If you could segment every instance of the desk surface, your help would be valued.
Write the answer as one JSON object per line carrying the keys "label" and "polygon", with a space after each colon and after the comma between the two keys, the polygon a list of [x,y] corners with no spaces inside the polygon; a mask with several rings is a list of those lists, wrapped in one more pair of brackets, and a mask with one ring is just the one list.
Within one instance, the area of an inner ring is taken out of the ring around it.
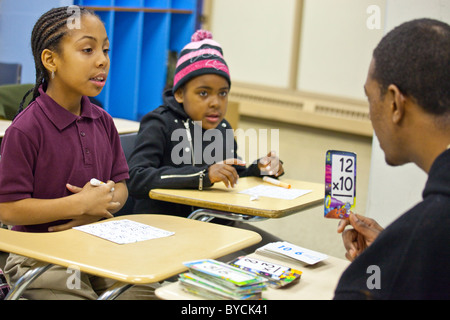
{"label": "desk surface", "polygon": [[115,124],[119,134],[123,134],[130,133],[138,132],[140,124],[140,123],[136,121],[118,118],[113,118]]}
{"label": "desk surface", "polygon": [[0,119],[0,138],[2,138],[4,136],[6,129],[10,126],[11,122],[10,120],[6,120]]}
{"label": "desk surface", "polygon": [[[268,288],[263,294],[262,297],[269,300],[328,300],[334,298],[334,292],[341,275],[349,264],[349,261],[332,257],[320,262],[315,265],[307,265],[300,262],[288,262],[270,258],[255,253],[249,256],[263,260],[297,269],[303,272],[300,282],[285,288],[279,289]],[[175,282],[157,289],[155,293],[160,299],[169,300],[201,300],[201,297],[185,292],[179,282]]]}
{"label": "desk surface", "polygon": [[191,189],[154,189],[150,191],[149,196],[153,199],[190,205],[197,207],[242,214],[265,217],[266,218],[279,218],[323,203],[324,195],[324,185],[320,183],[305,182],[289,179],[280,179],[283,181],[291,184],[293,188],[297,189],[312,190],[312,192],[292,200],[286,200],[264,197],[251,201],[249,195],[245,194],[239,194],[240,191],[262,184],[266,184],[261,178],[253,177],[239,178],[238,185],[234,188],[227,189],[223,183],[217,183],[211,188],[205,189],[202,191]]}
{"label": "desk surface", "polygon": [[[115,124],[119,134],[124,134],[129,133],[138,132],[140,123],[139,122],[125,119],[117,118],[113,118]],[[1,120],[0,118],[0,137],[1,139],[4,135],[6,130],[10,125],[12,121],[8,120]]]}
{"label": "desk surface", "polygon": [[127,219],[147,224],[157,228],[175,232],[173,236],[122,245],[117,244],[75,229],[52,233],[26,233],[0,229],[0,250],[30,257],[45,262],[73,268],[78,267],[83,272],[132,284],[142,284],[158,282],[186,270],[182,262],[198,259],[210,258],[214,259],[231,253],[259,242],[261,238],[259,234],[246,230],[167,215],[130,215],[118,217],[112,219]]}

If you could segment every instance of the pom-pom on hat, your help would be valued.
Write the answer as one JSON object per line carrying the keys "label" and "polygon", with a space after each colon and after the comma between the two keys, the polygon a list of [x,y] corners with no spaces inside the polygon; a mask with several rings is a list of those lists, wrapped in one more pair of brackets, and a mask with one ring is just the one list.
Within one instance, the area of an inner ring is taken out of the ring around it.
{"label": "pom-pom on hat", "polygon": [[192,42],[186,45],[181,52],[176,67],[174,78],[173,93],[174,93],[183,85],[195,77],[206,74],[216,74],[225,78],[231,87],[230,75],[228,67],[223,57],[223,52],[220,44],[213,40],[211,32],[204,30],[198,30],[192,35],[191,40]]}

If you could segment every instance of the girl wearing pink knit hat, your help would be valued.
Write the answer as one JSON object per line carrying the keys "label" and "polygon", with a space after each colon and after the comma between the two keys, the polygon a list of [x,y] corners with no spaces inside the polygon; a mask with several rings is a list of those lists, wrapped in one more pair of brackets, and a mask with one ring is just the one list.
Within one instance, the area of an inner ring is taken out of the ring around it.
{"label": "girl wearing pink knit hat", "polygon": [[[130,178],[128,185],[130,195],[136,199],[134,213],[150,213],[169,214],[187,217],[193,211],[193,207],[153,200],[148,197],[149,191],[154,188],[193,188],[201,190],[210,187],[215,183],[223,182],[227,187],[234,187],[240,177],[270,175],[277,178],[284,173],[282,165],[278,158],[270,154],[247,167],[237,156],[237,145],[230,125],[225,119],[231,82],[229,69],[224,57],[221,46],[213,38],[210,32],[201,29],[192,36],[192,41],[183,48],[178,59],[175,72],[173,88],[163,94],[163,105],[143,117],[134,150],[129,160]],[[213,150],[212,158],[204,155]],[[278,169],[269,172],[269,167]],[[231,139],[225,137],[231,132]],[[216,138],[203,138],[207,136]]]}

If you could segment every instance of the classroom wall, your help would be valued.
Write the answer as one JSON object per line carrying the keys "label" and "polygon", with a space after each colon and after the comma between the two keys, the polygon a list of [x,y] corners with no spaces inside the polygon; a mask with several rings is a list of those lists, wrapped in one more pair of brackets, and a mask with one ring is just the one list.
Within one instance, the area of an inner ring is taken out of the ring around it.
{"label": "classroom wall", "polygon": [[[385,0],[305,0],[302,27],[300,52],[298,70],[297,90],[342,97],[366,100],[363,88],[373,49],[382,37],[384,20]],[[373,6],[380,11],[379,25],[371,19]]]}
{"label": "classroom wall", "polygon": [[289,78],[294,18],[295,0],[285,0],[281,1],[273,0],[212,0],[212,15],[210,19],[214,38],[221,44],[234,81],[238,81],[278,87],[287,87]]}
{"label": "classroom wall", "polygon": [[[375,4],[383,13],[385,9],[385,0],[256,0],[212,0],[210,27],[216,40],[222,45],[234,81],[287,89],[292,66],[291,57],[295,41],[300,41],[300,52],[296,58],[297,70],[296,89],[300,91],[356,99],[365,100],[363,85],[370,60],[372,49],[383,35],[383,24],[382,15],[379,28],[367,28],[367,21],[371,14],[366,9]],[[296,11],[302,7],[301,32],[295,40],[294,26]]]}
{"label": "classroom wall", "polygon": [[34,61],[32,55],[30,42],[32,29],[38,18],[45,12],[54,7],[73,5],[73,0],[0,0],[0,61],[8,63],[22,63],[22,83],[35,83],[35,72]]}
{"label": "classroom wall", "polygon": [[[384,160],[384,155],[375,136],[373,140],[372,155],[369,188],[366,214],[375,219],[385,227],[408,209],[417,203],[422,200],[422,191],[424,187],[427,176],[423,171],[413,164],[409,164],[399,167],[389,167]],[[438,19],[450,24],[450,0],[388,0],[386,4],[386,19],[385,32],[392,30],[395,26],[412,19],[428,17]]]}

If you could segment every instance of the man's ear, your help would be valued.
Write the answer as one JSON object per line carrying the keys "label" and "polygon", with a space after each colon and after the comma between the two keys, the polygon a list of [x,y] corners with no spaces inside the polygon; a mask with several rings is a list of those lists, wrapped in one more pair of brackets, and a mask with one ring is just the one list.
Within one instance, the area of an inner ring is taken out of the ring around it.
{"label": "man's ear", "polygon": [[406,101],[405,97],[396,85],[392,84],[388,86],[388,93],[391,98],[391,103],[392,121],[397,124],[401,122],[405,115],[405,110],[406,112],[405,105]]}
{"label": "man's ear", "polygon": [[57,54],[54,52],[48,49],[44,49],[42,53],[41,54],[41,59],[42,63],[49,73],[56,72],[57,70]]}
{"label": "man's ear", "polygon": [[179,87],[181,88],[178,88],[174,94],[174,96],[177,102],[181,104],[182,104],[184,100],[183,87]]}

